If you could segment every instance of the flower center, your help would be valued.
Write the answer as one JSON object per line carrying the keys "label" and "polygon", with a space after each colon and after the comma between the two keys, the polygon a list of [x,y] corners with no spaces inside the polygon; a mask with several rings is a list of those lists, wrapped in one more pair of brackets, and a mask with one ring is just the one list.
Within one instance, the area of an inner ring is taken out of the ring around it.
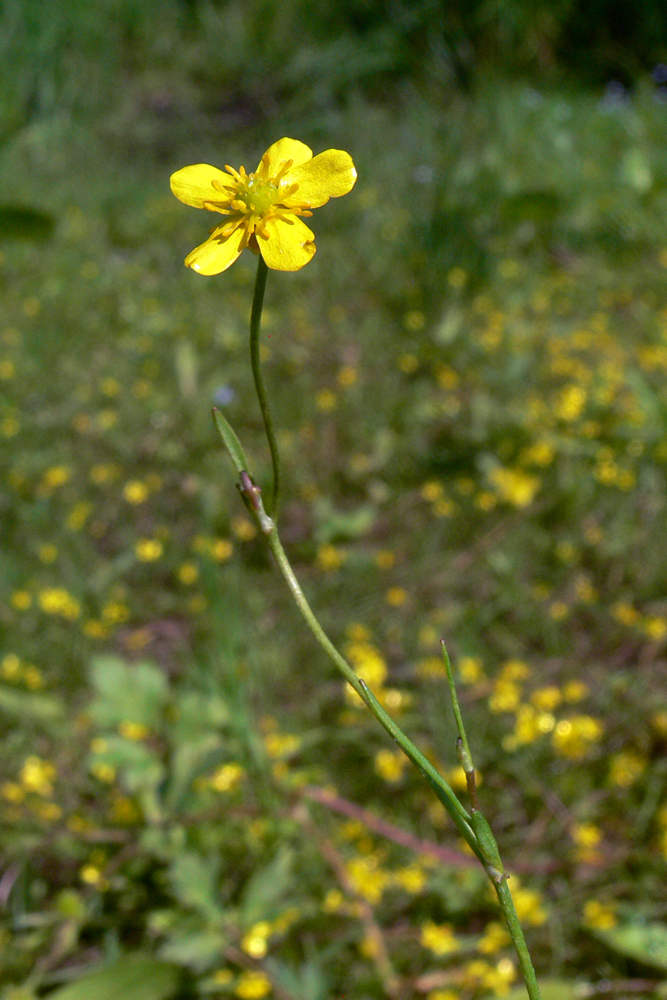
{"label": "flower center", "polygon": [[251,173],[237,188],[237,199],[244,203],[248,212],[263,216],[280,198],[283,193],[279,187],[269,181],[264,180]]}

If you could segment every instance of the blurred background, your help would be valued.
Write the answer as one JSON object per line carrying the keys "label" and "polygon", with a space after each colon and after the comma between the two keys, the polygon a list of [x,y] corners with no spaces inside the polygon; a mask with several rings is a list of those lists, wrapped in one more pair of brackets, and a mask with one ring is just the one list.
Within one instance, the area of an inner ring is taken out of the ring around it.
{"label": "blurred background", "polygon": [[0,985],[2,1000],[161,1000],[210,996],[285,1000],[522,997],[513,956],[488,887],[437,802],[343,685],[304,628],[241,503],[211,422],[211,405],[221,406],[248,449],[261,485],[271,475],[249,368],[247,333],[255,260],[249,252],[220,277],[202,278],[183,267],[184,256],[205,238],[211,218],[179,203],[169,191],[169,174],[191,162],[253,169],[269,144],[282,136],[351,152],[360,177],[352,193],[316,212],[317,256],[302,272],[269,274],[262,352],[287,477],[282,539],[321,621],[391,713],[463,794],[438,639],[447,639],[481,778],[481,804],[495,828],[547,998],[663,995],[667,961],[667,670],[666,516],[667,422],[667,9],[656,1],[448,0],[97,0],[3,0],[0,4],[0,729]]}

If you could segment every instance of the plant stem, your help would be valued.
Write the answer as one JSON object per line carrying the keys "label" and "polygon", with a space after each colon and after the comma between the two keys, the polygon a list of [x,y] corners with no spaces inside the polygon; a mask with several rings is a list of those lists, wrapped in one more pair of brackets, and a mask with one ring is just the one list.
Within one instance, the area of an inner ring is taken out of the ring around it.
{"label": "plant stem", "polygon": [[270,451],[273,469],[273,488],[271,498],[271,503],[267,505],[269,515],[276,521],[280,505],[282,484],[279,452],[268,401],[267,394],[261,371],[259,339],[264,296],[268,271],[268,268],[260,254],[258,261],[258,265],[253,296],[250,326],[250,351],[252,372]]}
{"label": "plant stem", "polygon": [[507,881],[506,875],[498,882],[493,882],[500,906],[505,917],[510,935],[514,946],[530,1000],[541,1000],[541,994],[535,971]]}

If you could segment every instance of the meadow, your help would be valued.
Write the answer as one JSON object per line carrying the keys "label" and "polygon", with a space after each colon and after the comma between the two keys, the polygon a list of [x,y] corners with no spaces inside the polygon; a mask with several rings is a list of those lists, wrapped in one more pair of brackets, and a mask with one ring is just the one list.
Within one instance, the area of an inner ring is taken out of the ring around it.
{"label": "meadow", "polygon": [[[666,510],[667,430],[667,96],[658,81],[588,90],[481,74],[471,92],[397,82],[388,94],[316,77],[275,104],[253,79],[243,85],[255,98],[205,105],[180,63],[170,71],[152,64],[111,97],[94,74],[69,105],[45,87],[38,113],[19,118],[19,87],[0,93],[4,124],[0,152],[0,739],[0,979],[3,1000],[228,997],[287,1000],[524,997],[507,936],[483,875],[426,786],[334,673],[303,627],[240,499],[210,416],[220,406],[243,439],[262,485],[271,474],[249,367],[247,333],[255,260],[248,252],[226,273],[206,279],[184,268],[182,259],[206,234],[209,218],[180,204],[169,192],[169,174],[190,162],[255,166],[266,146],[283,135],[351,152],[360,178],[351,194],[317,211],[317,256],[302,272],[270,273],[261,348],[286,473],[282,539],[321,621],[386,707],[458,789],[465,789],[438,640],[447,641],[481,778],[480,794],[512,876],[512,887],[547,1000],[589,996],[663,995],[667,962],[667,685]],[[377,54],[358,73],[382,72]]]}

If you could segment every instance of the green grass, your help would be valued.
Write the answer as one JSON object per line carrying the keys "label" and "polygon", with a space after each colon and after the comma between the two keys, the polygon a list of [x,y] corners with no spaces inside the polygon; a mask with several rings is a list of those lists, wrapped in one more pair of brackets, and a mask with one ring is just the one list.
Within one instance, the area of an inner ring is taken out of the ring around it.
{"label": "green grass", "polygon": [[[270,469],[250,377],[246,335],[255,261],[250,254],[219,278],[204,279],[183,268],[182,258],[205,235],[209,221],[169,195],[168,174],[191,161],[253,167],[270,141],[284,134],[353,153],[360,180],[351,195],[317,212],[315,261],[296,275],[269,274],[264,363],[287,474],[282,536],[313,605],[333,638],[346,647],[416,742],[448,771],[455,767],[453,724],[437,655],[441,635],[462,672],[464,711],[483,782],[481,794],[509,869],[520,872],[529,939],[540,974],[565,982],[658,978],[662,968],[643,937],[634,952],[601,936],[605,917],[618,928],[665,921],[665,510],[667,322],[667,112],[646,86],[623,107],[607,107],[594,95],[489,81],[471,98],[427,99],[407,87],[384,103],[359,96],[232,124],[194,106],[181,76],[134,79],[106,116],[47,108],[6,140],[0,159],[3,202],[38,209],[55,220],[51,238],[3,241],[0,339],[0,584],[3,856],[9,904],[3,914],[3,983],[22,983],[36,967],[40,992],[119,952],[150,951],[183,968],[182,996],[241,989],[255,958],[282,997],[362,997],[392,993],[380,939],[408,997],[451,990],[465,999],[503,986],[509,950],[475,950],[497,916],[481,875],[465,863],[438,864],[322,804],[322,789],[334,784],[342,809],[362,806],[425,841],[461,851],[426,789],[392,755],[382,732],[352,704],[301,624],[243,510],[209,416],[217,392],[266,486]],[[271,924],[267,958],[246,937],[262,920]],[[150,660],[158,669],[127,672],[110,654],[130,664]],[[460,946],[446,954],[447,931],[423,932],[449,924]]]}

